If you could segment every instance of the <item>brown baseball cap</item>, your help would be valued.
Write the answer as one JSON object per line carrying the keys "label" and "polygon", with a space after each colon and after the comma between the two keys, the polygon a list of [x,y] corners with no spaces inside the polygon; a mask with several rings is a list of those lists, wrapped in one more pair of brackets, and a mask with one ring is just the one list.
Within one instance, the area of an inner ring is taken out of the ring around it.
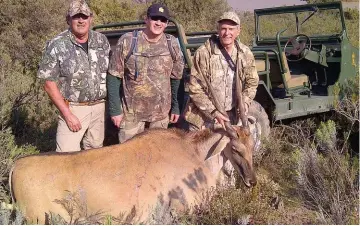
{"label": "brown baseball cap", "polygon": [[87,16],[91,16],[92,14],[92,13],[88,5],[85,0],[73,0],[70,4],[67,15],[71,17],[75,15],[80,13],[85,15]]}
{"label": "brown baseball cap", "polygon": [[240,19],[238,15],[234,12],[228,11],[230,12],[226,12],[222,14],[217,22],[219,22],[223,20],[230,20],[237,24],[238,25],[240,25]]}

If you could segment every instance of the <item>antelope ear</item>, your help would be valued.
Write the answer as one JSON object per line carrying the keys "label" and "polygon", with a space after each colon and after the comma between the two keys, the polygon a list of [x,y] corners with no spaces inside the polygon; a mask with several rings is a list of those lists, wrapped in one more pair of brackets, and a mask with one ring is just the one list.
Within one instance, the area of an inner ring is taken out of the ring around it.
{"label": "antelope ear", "polygon": [[227,145],[229,142],[229,138],[225,136],[223,136],[215,146],[212,156],[213,156],[219,153],[224,150]]}

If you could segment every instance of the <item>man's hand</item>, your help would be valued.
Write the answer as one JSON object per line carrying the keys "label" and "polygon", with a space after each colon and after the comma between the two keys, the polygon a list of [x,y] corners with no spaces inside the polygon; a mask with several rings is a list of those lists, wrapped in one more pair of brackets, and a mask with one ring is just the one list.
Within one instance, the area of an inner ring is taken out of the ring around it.
{"label": "man's hand", "polygon": [[115,116],[111,116],[111,119],[114,124],[117,128],[120,128],[120,124],[123,118],[123,114]]}
{"label": "man's hand", "polygon": [[78,132],[82,128],[81,124],[79,120],[70,110],[68,105],[64,100],[64,98],[60,92],[60,91],[57,86],[57,83],[53,81],[47,80],[49,81],[45,81],[44,88],[46,92],[47,92],[50,98],[59,110],[67,125],[70,131],[74,132]]}
{"label": "man's hand", "polygon": [[67,116],[64,116],[64,119],[70,131],[74,132],[78,132],[82,128],[81,124],[79,120],[75,115],[70,112]]}
{"label": "man's hand", "polygon": [[173,123],[177,123],[178,120],[180,115],[176,114],[171,114],[170,117],[170,121],[168,122]]}
{"label": "man's hand", "polygon": [[228,118],[222,114],[218,111],[215,111],[214,116],[216,121],[221,124],[224,130],[226,130],[225,123],[226,122],[230,121],[229,118]]}

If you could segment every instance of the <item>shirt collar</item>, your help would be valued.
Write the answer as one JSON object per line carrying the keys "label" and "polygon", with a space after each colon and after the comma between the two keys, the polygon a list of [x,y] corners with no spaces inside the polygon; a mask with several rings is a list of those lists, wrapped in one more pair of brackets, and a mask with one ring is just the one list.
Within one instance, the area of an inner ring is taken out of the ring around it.
{"label": "shirt collar", "polygon": [[[89,30],[88,45],[89,49],[91,47],[93,47],[93,43],[97,43],[95,42],[93,42],[93,31],[91,30]],[[73,43],[77,45],[81,45],[79,43],[78,44],[75,38],[75,36],[71,31],[69,27],[68,32],[68,36]]]}

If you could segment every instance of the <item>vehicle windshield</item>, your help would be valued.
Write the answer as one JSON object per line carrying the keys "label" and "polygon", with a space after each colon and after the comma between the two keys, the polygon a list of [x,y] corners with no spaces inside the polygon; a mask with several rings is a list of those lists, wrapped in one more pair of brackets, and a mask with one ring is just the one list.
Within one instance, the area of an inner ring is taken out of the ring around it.
{"label": "vehicle windshield", "polygon": [[298,21],[299,31],[300,34],[305,34],[311,37],[320,36],[327,36],[336,35],[341,33],[343,29],[339,9],[318,9],[314,8],[314,9],[308,11],[285,13],[278,13],[270,15],[259,15],[259,36],[262,38],[275,38],[278,31],[287,28],[287,30],[280,36],[285,36],[289,37],[297,34],[296,21],[296,16],[298,17]]}

